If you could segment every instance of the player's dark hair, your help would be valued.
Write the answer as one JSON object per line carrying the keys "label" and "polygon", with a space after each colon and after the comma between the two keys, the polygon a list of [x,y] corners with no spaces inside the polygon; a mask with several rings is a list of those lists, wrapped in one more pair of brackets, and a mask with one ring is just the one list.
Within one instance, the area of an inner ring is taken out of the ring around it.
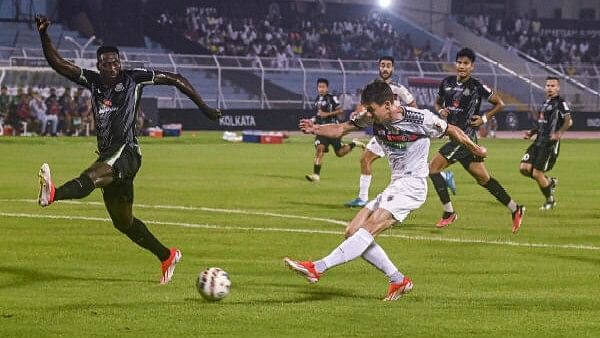
{"label": "player's dark hair", "polygon": [[391,61],[391,62],[393,66],[395,61],[394,58],[391,56],[381,56],[378,60],[378,64],[382,62],[380,61]]}
{"label": "player's dark hair", "polygon": [[319,83],[323,83],[326,84],[327,87],[329,87],[329,81],[327,79],[323,78],[318,78],[317,81],[317,86]]}
{"label": "player's dark hair", "polygon": [[386,101],[393,102],[394,100],[394,95],[390,86],[386,82],[380,81],[374,81],[365,87],[361,95],[361,104],[366,105],[373,103],[375,103],[379,105],[383,105]]}
{"label": "player's dark hair", "polygon": [[476,55],[475,55],[474,51],[469,48],[462,48],[456,55],[456,61],[458,61],[458,59],[462,57],[466,57],[470,59],[471,63],[474,63],[476,59]]}
{"label": "player's dark hair", "polygon": [[559,82],[560,82],[560,79],[558,77],[554,76],[547,76],[546,79],[546,81],[551,80],[555,80]]}
{"label": "player's dark hair", "polygon": [[119,54],[119,51],[117,47],[113,46],[102,45],[104,46],[100,46],[97,50],[97,59],[100,59],[100,56],[105,53],[114,53]]}

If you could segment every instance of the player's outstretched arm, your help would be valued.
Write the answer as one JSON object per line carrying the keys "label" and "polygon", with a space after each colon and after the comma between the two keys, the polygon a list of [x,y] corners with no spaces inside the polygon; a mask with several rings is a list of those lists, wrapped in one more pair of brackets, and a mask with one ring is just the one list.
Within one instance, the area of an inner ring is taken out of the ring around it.
{"label": "player's outstretched arm", "polygon": [[53,45],[49,36],[47,30],[51,22],[46,16],[38,15],[35,19],[37,29],[40,35],[44,55],[50,66],[60,74],[70,79],[75,79],[80,76],[81,70],[78,66],[61,57],[61,56]]}
{"label": "player's outstretched arm", "polygon": [[313,120],[307,119],[302,119],[299,124],[299,128],[306,134],[311,134],[333,138],[339,138],[345,135],[354,130],[359,130],[359,128],[351,122],[349,121],[339,124],[332,124],[320,125],[314,124]]}
{"label": "player's outstretched arm", "polygon": [[477,156],[482,157],[487,157],[487,149],[476,144],[459,128],[453,125],[448,125],[447,133],[450,138],[455,141],[462,144],[467,147],[471,153]]}
{"label": "player's outstretched arm", "polygon": [[168,72],[159,71],[155,71],[154,84],[161,85],[169,85],[174,86],[194,102],[198,107],[209,119],[214,120],[218,119],[222,114],[220,110],[212,108],[207,105],[196,91],[188,80],[184,77],[182,75]]}

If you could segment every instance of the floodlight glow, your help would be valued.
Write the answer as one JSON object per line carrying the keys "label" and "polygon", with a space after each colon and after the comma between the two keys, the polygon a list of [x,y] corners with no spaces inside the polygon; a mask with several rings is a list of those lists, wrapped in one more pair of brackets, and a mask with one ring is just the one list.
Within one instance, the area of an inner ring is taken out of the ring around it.
{"label": "floodlight glow", "polygon": [[392,0],[379,0],[378,2],[380,7],[385,8],[389,7],[391,4]]}

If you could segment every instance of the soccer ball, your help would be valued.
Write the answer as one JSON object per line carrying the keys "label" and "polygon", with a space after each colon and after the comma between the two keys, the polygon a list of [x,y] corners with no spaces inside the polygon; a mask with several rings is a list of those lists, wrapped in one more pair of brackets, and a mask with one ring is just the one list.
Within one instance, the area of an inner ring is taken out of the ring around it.
{"label": "soccer ball", "polygon": [[196,285],[199,293],[206,299],[210,301],[218,301],[226,297],[229,293],[231,285],[231,282],[228,275],[223,269],[212,267],[205,270],[199,274]]}

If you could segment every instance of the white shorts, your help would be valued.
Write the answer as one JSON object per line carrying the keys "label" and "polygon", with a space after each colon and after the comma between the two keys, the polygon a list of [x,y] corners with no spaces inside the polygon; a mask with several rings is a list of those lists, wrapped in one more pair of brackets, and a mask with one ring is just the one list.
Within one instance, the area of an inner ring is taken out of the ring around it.
{"label": "white shorts", "polygon": [[365,207],[372,211],[382,208],[390,212],[397,222],[402,222],[412,211],[417,209],[425,202],[427,194],[427,182],[426,178],[412,177],[394,179],[386,188],[383,192],[378,195],[375,199],[370,201]]}
{"label": "white shorts", "polygon": [[380,157],[385,157],[385,153],[383,149],[376,139],[376,137],[372,137],[370,141],[368,143],[366,147],[366,149],[370,151]]}

